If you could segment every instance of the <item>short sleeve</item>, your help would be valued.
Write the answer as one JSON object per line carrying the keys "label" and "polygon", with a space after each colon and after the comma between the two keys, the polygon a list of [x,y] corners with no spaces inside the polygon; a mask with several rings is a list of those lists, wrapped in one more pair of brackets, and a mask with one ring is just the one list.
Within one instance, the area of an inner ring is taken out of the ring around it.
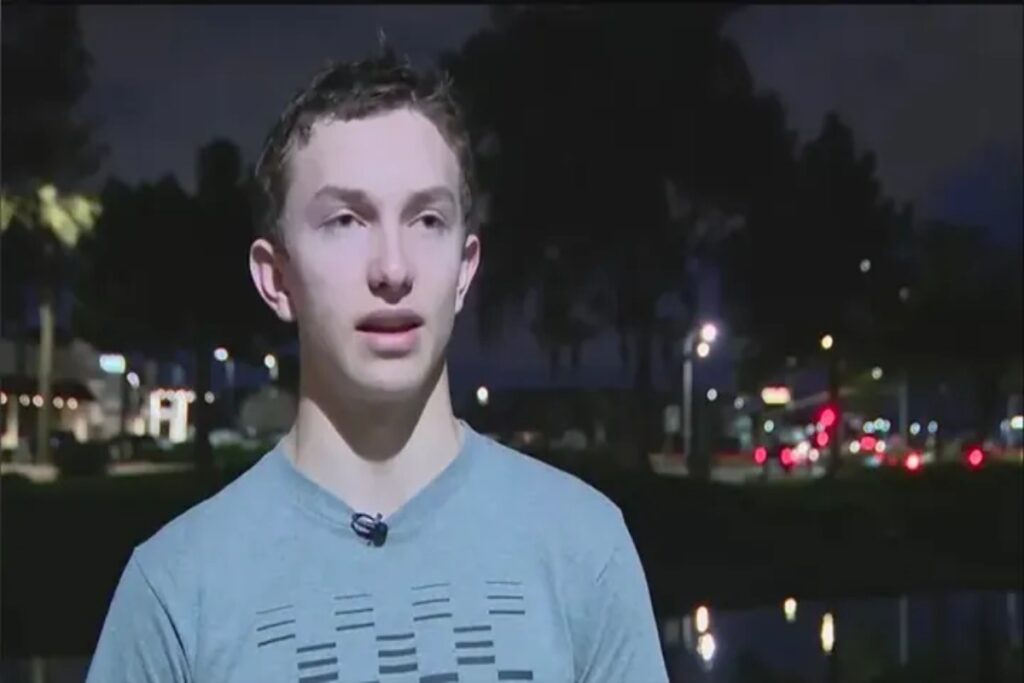
{"label": "short sleeve", "polygon": [[85,683],[191,683],[189,667],[178,629],[165,605],[147,578],[134,552],[123,571],[111,602],[87,676]]}
{"label": "short sleeve", "polygon": [[627,681],[634,683],[669,683],[647,582],[635,545],[620,514],[617,542],[611,555],[583,600],[584,613],[574,620],[577,625],[576,683],[607,683]]}

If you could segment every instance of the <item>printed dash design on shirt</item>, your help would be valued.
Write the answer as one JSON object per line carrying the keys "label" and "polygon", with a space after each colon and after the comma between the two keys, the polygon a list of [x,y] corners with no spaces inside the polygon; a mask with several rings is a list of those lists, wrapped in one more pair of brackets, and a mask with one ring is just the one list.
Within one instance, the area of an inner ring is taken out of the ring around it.
{"label": "printed dash design on shirt", "polygon": [[[489,580],[467,591],[449,581],[410,586],[403,618],[408,627],[378,630],[376,615],[379,607],[371,593],[357,592],[334,595],[330,603],[331,613],[336,620],[333,636],[294,647],[296,683],[386,683],[390,680],[409,680],[408,675],[414,673],[417,683],[457,683],[474,680],[482,675],[493,681],[534,681],[532,669],[499,667],[501,646],[499,633],[503,630],[526,628],[519,622],[527,615],[527,596],[521,581]],[[279,605],[257,612],[258,648],[297,639],[293,605]],[[416,640],[423,632],[447,640],[454,655],[452,671],[421,671],[420,650]],[[345,674],[339,663],[355,659],[365,662],[359,670],[366,673],[367,640],[369,633],[371,647],[376,654],[375,681]],[[481,615],[483,609],[491,620],[469,621],[459,616],[453,596],[461,596],[459,605],[476,604],[475,613]]]}

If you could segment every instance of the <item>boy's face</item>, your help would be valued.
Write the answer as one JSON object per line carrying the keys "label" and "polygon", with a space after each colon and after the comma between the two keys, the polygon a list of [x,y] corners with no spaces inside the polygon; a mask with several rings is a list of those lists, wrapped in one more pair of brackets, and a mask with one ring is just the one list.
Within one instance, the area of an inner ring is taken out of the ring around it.
{"label": "boy's face", "polygon": [[298,321],[305,362],[314,362],[313,372],[326,374],[362,397],[379,400],[410,395],[420,388],[442,360],[457,313],[461,308],[479,261],[479,241],[466,233],[460,201],[460,171],[457,158],[432,122],[415,111],[400,109],[357,120],[320,122],[314,126],[307,144],[292,149],[288,162],[289,184],[281,219],[287,255],[278,250],[274,258],[283,294],[270,304],[282,318]]}

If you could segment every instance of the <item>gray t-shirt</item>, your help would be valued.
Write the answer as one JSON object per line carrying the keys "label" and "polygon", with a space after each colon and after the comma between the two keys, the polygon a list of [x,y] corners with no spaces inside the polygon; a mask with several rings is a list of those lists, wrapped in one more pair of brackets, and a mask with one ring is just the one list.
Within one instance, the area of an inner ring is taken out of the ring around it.
{"label": "gray t-shirt", "polygon": [[465,426],[464,446],[449,466],[389,519],[387,542],[377,548],[353,533],[352,508],[298,471],[279,447],[264,455],[253,467],[214,496],[190,509],[134,549],[117,586],[88,675],[88,683],[194,682],[199,683],[324,683],[429,683],[502,681],[664,683],[668,680],[644,572],[619,508],[581,480],[501,445]]}

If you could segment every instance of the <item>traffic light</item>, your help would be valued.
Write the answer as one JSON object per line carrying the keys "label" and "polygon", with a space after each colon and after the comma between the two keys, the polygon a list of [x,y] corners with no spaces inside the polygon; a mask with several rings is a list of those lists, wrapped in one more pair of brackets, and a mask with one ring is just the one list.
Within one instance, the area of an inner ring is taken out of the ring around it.
{"label": "traffic light", "polygon": [[830,429],[835,425],[837,418],[837,412],[833,406],[826,406],[820,411],[817,422],[821,429],[826,430]]}

